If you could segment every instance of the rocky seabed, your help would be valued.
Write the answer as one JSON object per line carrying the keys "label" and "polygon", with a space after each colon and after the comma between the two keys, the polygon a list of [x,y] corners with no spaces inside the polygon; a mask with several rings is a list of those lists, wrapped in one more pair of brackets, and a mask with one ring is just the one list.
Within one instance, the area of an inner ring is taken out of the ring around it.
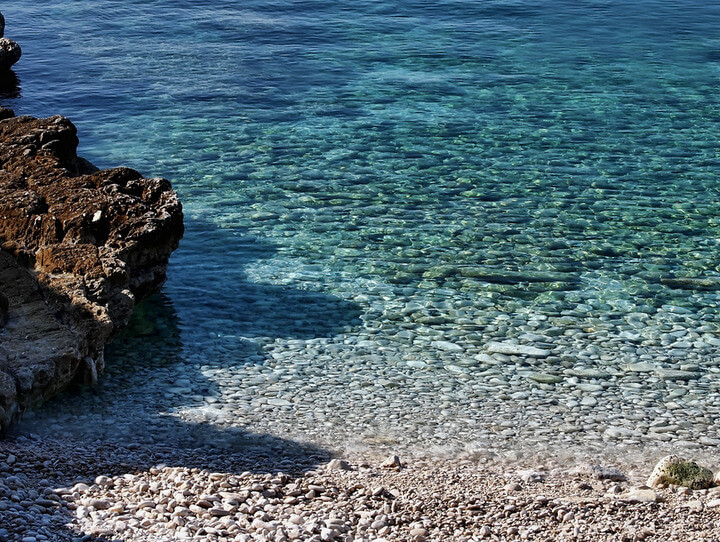
{"label": "rocky seabed", "polygon": [[[212,439],[219,445],[233,446],[234,429],[313,442],[337,451],[400,450],[407,454],[436,455],[478,454],[511,459],[551,453],[574,459],[638,460],[674,452],[686,452],[711,461],[718,444],[720,403],[715,392],[720,384],[716,360],[717,338],[712,331],[688,330],[696,316],[678,307],[667,307],[652,318],[635,314],[622,324],[597,318],[593,328],[573,326],[571,318],[557,319],[522,315],[497,315],[482,341],[472,345],[449,334],[414,338],[400,330],[392,339],[381,330],[369,328],[328,338],[296,340],[215,335],[213,351],[193,352],[191,346],[168,360],[166,346],[147,340],[119,344],[113,354],[123,362],[110,368],[96,395],[89,392],[52,406],[33,419],[26,415],[26,428],[45,434],[53,432],[151,443],[184,436],[203,440],[201,427],[216,427]],[[140,419],[148,430],[137,433],[133,420]],[[519,330],[518,337],[506,338],[509,329]],[[110,407],[123,403],[122,413]]]}

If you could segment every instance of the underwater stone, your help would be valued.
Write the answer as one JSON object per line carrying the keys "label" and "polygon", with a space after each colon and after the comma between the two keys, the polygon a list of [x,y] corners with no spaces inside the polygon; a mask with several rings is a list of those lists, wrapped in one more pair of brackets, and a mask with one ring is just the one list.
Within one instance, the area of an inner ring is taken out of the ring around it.
{"label": "underwater stone", "polygon": [[539,383],[550,384],[554,384],[562,382],[563,378],[559,376],[543,373],[530,373],[527,378]]}
{"label": "underwater stone", "polygon": [[696,379],[701,376],[699,372],[688,371],[684,370],[674,369],[657,368],[655,371],[658,377],[667,380],[685,380]]}
{"label": "underwater stone", "polygon": [[434,347],[444,351],[453,352],[458,352],[463,350],[463,347],[452,342],[448,341],[434,341],[430,344]]}
{"label": "underwater stone", "polygon": [[490,342],[485,345],[487,351],[491,353],[495,353],[507,355],[523,355],[541,358],[548,357],[551,352],[547,350],[525,345],[521,345],[509,343],[495,342]]}
{"label": "underwater stone", "polygon": [[660,279],[660,283],[674,289],[702,290],[707,291],[715,291],[720,290],[720,277],[669,277]]}

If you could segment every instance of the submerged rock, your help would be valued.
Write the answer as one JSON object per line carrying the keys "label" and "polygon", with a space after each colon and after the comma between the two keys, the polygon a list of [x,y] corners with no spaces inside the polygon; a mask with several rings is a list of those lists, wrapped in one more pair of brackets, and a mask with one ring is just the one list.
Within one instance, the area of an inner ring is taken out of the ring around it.
{"label": "submerged rock", "polygon": [[674,455],[670,455],[661,459],[654,469],[647,481],[647,485],[651,487],[655,487],[663,485],[675,485],[687,487],[691,489],[705,489],[711,487],[714,482],[713,472],[709,469],[703,467],[692,461],[686,460]]}
{"label": "submerged rock", "polygon": [[674,289],[700,290],[709,291],[715,291],[720,290],[720,277],[666,277],[660,279],[660,283]]}
{"label": "submerged rock", "polygon": [[549,384],[556,384],[562,382],[563,378],[560,376],[544,373],[533,372],[526,377],[538,383]]}
{"label": "submerged rock", "polygon": [[486,344],[485,347],[488,353],[497,353],[507,355],[521,355],[540,358],[548,357],[551,353],[551,351],[531,346],[510,343],[498,342],[493,341]]}
{"label": "submerged rock", "polygon": [[71,121],[58,116],[47,119],[16,117],[0,120],[0,297],[7,300],[6,323],[0,330],[0,430],[12,422],[23,411],[48,399],[74,381],[92,382],[102,370],[104,346],[128,320],[136,301],[157,289],[163,283],[168,259],[183,234],[182,208],[167,179],[145,179],[137,172],[127,168],[96,171],[76,155],[77,133]]}

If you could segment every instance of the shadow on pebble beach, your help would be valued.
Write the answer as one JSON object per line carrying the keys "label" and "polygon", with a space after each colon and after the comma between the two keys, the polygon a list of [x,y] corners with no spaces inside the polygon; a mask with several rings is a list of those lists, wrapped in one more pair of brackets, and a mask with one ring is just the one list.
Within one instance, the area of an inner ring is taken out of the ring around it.
{"label": "shadow on pebble beach", "polygon": [[[70,438],[58,440],[49,437],[15,431],[0,440],[0,539],[4,542],[19,542],[49,540],[56,542],[121,542],[103,521],[89,529],[86,523],[83,534],[71,526],[77,522],[74,509],[63,503],[63,495],[82,484],[92,486],[100,476],[116,479],[148,473],[155,474],[167,468],[176,474],[181,472],[187,481],[196,478],[200,484],[221,472],[224,479],[229,475],[260,474],[281,472],[291,475],[298,475],[328,458],[327,452],[311,447],[297,445],[277,439],[267,439],[257,443],[251,448],[226,451],[206,447],[192,448],[167,444],[154,445],[123,444]],[[142,500],[142,495],[130,496],[130,502]],[[76,499],[74,506],[83,506],[84,499]],[[234,486],[226,486],[228,491],[237,490]]]}
{"label": "shadow on pebble beach", "polygon": [[[69,486],[79,481],[91,483],[97,475],[109,476],[148,471],[158,465],[239,474],[245,472],[299,474],[331,459],[332,453],[317,446],[254,431],[252,427],[232,427],[232,419],[216,425],[212,419],[192,423],[176,414],[181,409],[211,410],[222,389],[207,375],[220,371],[230,358],[236,367],[263,363],[262,342],[278,337],[305,339],[331,336],[359,323],[359,307],[329,294],[249,281],[243,269],[252,260],[270,255],[274,248],[238,237],[235,245],[227,245],[227,236],[216,235],[216,228],[191,222],[186,245],[174,257],[173,263],[180,269],[172,292],[182,300],[175,304],[166,292],[154,295],[138,305],[129,324],[106,350],[106,370],[97,387],[76,387],[56,397],[35,412],[29,412],[0,443],[0,476],[31,473],[28,487],[46,478],[54,487]],[[218,338],[218,351],[196,351],[193,338],[211,323]],[[114,539],[88,535],[83,538],[69,530],[56,533],[59,540],[94,540],[109,542]],[[216,279],[218,273],[230,274],[236,289],[232,292],[222,292],[222,282]],[[2,464],[2,459],[11,454],[24,458],[11,467]],[[233,338],[230,352],[224,342],[230,334]],[[0,519],[9,523],[12,518],[1,517],[9,512],[0,509]]]}

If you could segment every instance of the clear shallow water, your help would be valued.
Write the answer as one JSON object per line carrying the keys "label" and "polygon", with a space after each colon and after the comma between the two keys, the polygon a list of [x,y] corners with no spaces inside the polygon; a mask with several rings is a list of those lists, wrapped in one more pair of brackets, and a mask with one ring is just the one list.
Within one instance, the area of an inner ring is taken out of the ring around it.
{"label": "clear shallow water", "polygon": [[[22,96],[1,101],[21,114],[69,116],[80,129],[81,153],[101,168],[122,164],[171,179],[186,207],[187,237],[173,258],[163,300],[152,301],[150,312],[165,314],[161,339],[147,340],[148,330],[124,336],[109,352],[109,375],[98,390],[74,398],[69,408],[53,404],[54,424],[71,427],[81,403],[96,432],[109,408],[129,417],[148,419],[157,434],[168,420],[266,433],[333,446],[477,451],[556,446],[580,452],[611,447],[616,454],[651,447],[693,447],[712,455],[717,444],[720,272],[719,156],[720,7],[689,1],[679,8],[672,2],[409,2],[205,2],[49,2],[37,7],[11,1],[3,4],[8,36],[22,43],[24,55],[16,69]],[[496,341],[541,349],[539,356],[513,346],[499,354]],[[139,436],[131,423],[106,429]]]}

